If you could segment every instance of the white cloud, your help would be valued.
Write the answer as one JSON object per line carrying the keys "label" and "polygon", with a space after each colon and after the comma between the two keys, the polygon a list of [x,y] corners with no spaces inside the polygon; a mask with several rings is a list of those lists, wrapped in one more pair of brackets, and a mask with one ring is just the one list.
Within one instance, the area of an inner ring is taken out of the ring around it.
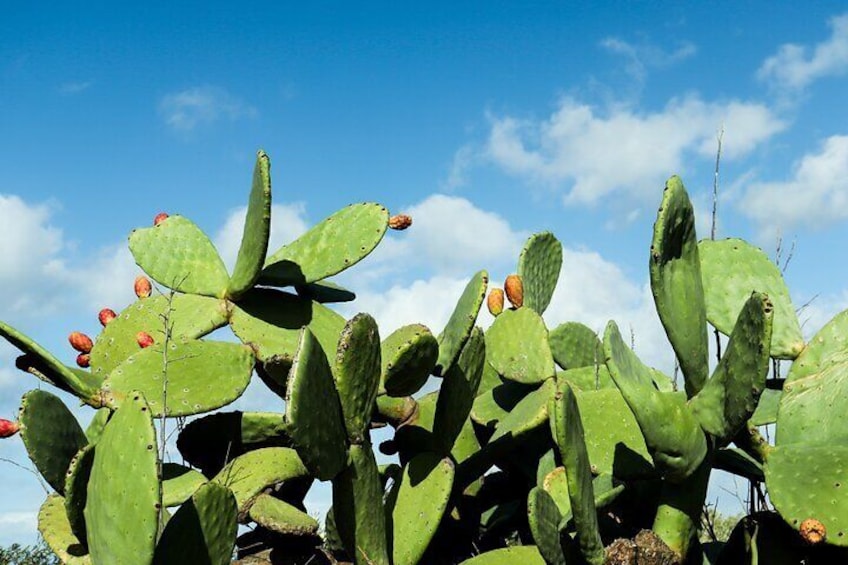
{"label": "white cloud", "polygon": [[783,181],[751,181],[737,205],[739,211],[758,222],[764,237],[773,237],[776,232],[800,225],[813,228],[821,227],[840,220],[848,219],[848,135],[835,135],[826,139],[819,152],[804,155],[794,166],[791,178]]}
{"label": "white cloud", "polygon": [[794,91],[800,91],[817,79],[845,74],[848,70],[848,13],[830,19],[831,36],[811,48],[796,44],[783,44],[776,53],[765,60],[757,73],[757,77],[779,88]]}
{"label": "white cloud", "polygon": [[521,120],[508,116],[493,118],[486,151],[490,160],[507,172],[531,182],[537,182],[565,190],[567,204],[592,204],[614,193],[624,193],[640,200],[655,196],[657,188],[672,174],[685,172],[684,163],[693,159],[715,159],[717,131],[724,126],[723,159],[731,161],[744,156],[786,126],[766,105],[735,100],[719,103],[707,102],[693,95],[673,99],[659,112],[639,112],[627,107],[611,107],[601,110],[566,96],[552,115],[544,121]]}
{"label": "white cloud", "polygon": [[89,89],[94,84],[90,81],[74,81],[64,83],[59,86],[59,93],[65,96],[75,95],[83,92]]}
{"label": "white cloud", "polygon": [[[273,204],[271,216],[271,231],[269,241],[268,254],[273,253],[283,245],[289,243],[305,232],[310,227],[307,223],[305,217],[305,207],[301,202],[292,204]],[[242,238],[247,207],[243,206],[230,211],[222,227],[215,235],[214,242],[222,258],[230,271],[234,268]]]}
{"label": "white cloud", "polygon": [[475,149],[472,145],[467,144],[461,147],[455,153],[447,176],[441,185],[443,190],[448,191],[467,185],[467,173],[474,163],[477,157]]}
{"label": "white cloud", "polygon": [[188,132],[200,125],[210,124],[222,119],[234,120],[244,117],[254,117],[258,114],[256,109],[235,97],[222,88],[211,86],[200,86],[165,95],[160,101],[159,109],[169,127],[179,132]]}
{"label": "white cloud", "polygon": [[696,46],[689,42],[682,42],[679,47],[671,51],[667,51],[656,45],[647,43],[635,44],[616,37],[610,37],[601,41],[600,46],[614,54],[622,56],[626,59],[626,71],[632,78],[641,83],[645,80],[649,68],[664,68],[686,59],[696,54],[697,50]]}

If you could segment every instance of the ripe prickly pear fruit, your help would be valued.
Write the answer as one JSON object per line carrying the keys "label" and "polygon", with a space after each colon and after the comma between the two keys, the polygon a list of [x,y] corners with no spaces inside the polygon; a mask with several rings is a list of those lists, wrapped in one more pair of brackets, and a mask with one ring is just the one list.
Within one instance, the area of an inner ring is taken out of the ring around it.
{"label": "ripe prickly pear fruit", "polygon": [[402,231],[406,229],[412,225],[412,217],[406,214],[398,214],[391,217],[388,222],[388,227],[394,230]]}
{"label": "ripe prickly pear fruit", "polygon": [[812,545],[818,544],[825,541],[827,533],[824,524],[815,518],[808,518],[801,523],[799,531],[803,539],[808,543]]}
{"label": "ripe prickly pear fruit", "polygon": [[487,298],[487,306],[490,313],[496,317],[503,311],[504,305],[504,291],[500,288],[493,288],[490,292]]}
{"label": "ripe prickly pear fruit", "polygon": [[137,333],[136,339],[138,344],[141,348],[145,348],[150,346],[154,344],[154,340],[152,336],[145,332],[141,331]]}
{"label": "ripe prickly pear fruit", "polygon": [[152,292],[152,285],[149,279],[143,275],[139,275],[134,282],[134,288],[136,296],[140,298],[145,298],[150,296]]}
{"label": "ripe prickly pear fruit", "polygon": [[81,353],[77,356],[76,361],[77,365],[82,368],[86,368],[90,366],[90,354],[86,353]]}
{"label": "ripe prickly pear fruit", "polygon": [[514,308],[520,308],[523,304],[524,294],[522,278],[516,274],[512,274],[507,277],[504,284],[505,295]]}
{"label": "ripe prickly pear fruit", "polygon": [[0,438],[8,438],[13,436],[18,433],[20,427],[18,423],[10,420],[0,418]]}
{"label": "ripe prickly pear fruit", "polygon": [[154,226],[158,226],[161,222],[168,218],[169,216],[166,212],[161,212],[155,216],[153,222]]}
{"label": "ripe prickly pear fruit", "polygon": [[111,320],[118,316],[114,310],[108,308],[104,308],[98,313],[98,318],[102,326],[106,326]]}
{"label": "ripe prickly pear fruit", "polygon": [[80,332],[72,332],[68,338],[70,345],[77,351],[81,353],[89,353],[93,347],[93,343],[90,337]]}

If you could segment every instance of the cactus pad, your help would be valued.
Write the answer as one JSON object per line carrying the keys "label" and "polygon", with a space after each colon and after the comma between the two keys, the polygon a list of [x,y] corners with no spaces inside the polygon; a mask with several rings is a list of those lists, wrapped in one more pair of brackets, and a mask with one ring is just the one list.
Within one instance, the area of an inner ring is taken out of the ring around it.
{"label": "cactus pad", "polygon": [[848,310],[844,310],[835,316],[822,327],[814,336],[798,358],[792,364],[789,372],[786,377],[786,384],[816,375],[824,370],[837,365],[843,365],[848,366]]}
{"label": "cactus pad", "polygon": [[781,359],[794,359],[804,348],[804,342],[799,322],[787,288],[779,268],[763,251],[740,239],[727,239],[719,241],[704,240],[699,243],[699,249],[706,302],[708,321],[725,335],[730,335],[740,311],[752,292],[757,291],[768,295],[774,307],[773,335],[770,350],[770,356]]}
{"label": "cactus pad", "polygon": [[60,494],[65,494],[65,475],[73,458],[88,442],[83,431],[70,411],[59,398],[46,391],[40,390],[33,390],[26,393],[22,398],[19,416],[20,432],[29,457],[48,484]]}
{"label": "cactus pad", "polygon": [[412,324],[397,329],[384,340],[381,345],[381,366],[382,370],[381,381],[381,387],[389,396],[400,397],[414,394],[424,385],[435,367],[439,354],[439,346],[437,341],[426,326],[419,324]]}
{"label": "cactus pad", "polygon": [[553,565],[566,565],[566,560],[560,540],[559,524],[562,520],[562,516],[555,502],[545,490],[537,486],[530,490],[527,502],[528,522],[534,540],[540,552],[544,557],[546,563]]}
{"label": "cactus pad", "polygon": [[484,269],[476,273],[468,282],[455,307],[443,331],[438,338],[439,350],[438,359],[434,374],[443,375],[450,367],[459,355],[474,326],[485,296],[488,285],[488,273]]}
{"label": "cactus pad", "polygon": [[211,481],[228,487],[233,492],[240,513],[246,513],[249,505],[257,495],[261,493],[265,488],[281,482],[305,476],[308,472],[294,449],[275,447],[268,447],[250,451],[230,461]]}
{"label": "cactus pad", "polygon": [[562,264],[562,245],[551,232],[543,232],[532,235],[527,241],[519,257],[518,274],[523,281],[524,293],[524,305],[534,310],[541,315],[549,305],[558,280]]}
{"label": "cactus pad", "polygon": [[547,563],[536,546],[526,546],[515,546],[498,549],[486,552],[464,561],[460,565],[513,565],[517,563],[524,565],[544,565]]}
{"label": "cactus pad", "polygon": [[471,412],[471,419],[477,424],[484,427],[494,428],[500,421],[507,417],[516,405],[529,394],[539,388],[536,386],[524,385],[510,381],[506,381],[494,387],[488,391],[478,396],[474,401]]}
{"label": "cactus pad", "polygon": [[543,425],[549,420],[549,401],[554,396],[555,386],[555,379],[546,379],[538,389],[528,394],[499,422],[489,443],[493,443],[503,437],[510,437],[515,438],[522,435]]}
{"label": "cactus pad", "polygon": [[289,434],[293,440],[304,463],[319,480],[330,480],[345,467],[347,458],[345,430],[341,407],[327,358],[315,336],[307,327],[301,331],[300,343],[291,370],[287,387],[286,406],[286,419]]}
{"label": "cactus pad", "polygon": [[381,369],[381,351],[379,333],[376,321],[369,314],[358,314],[347,323],[341,333],[336,352],[333,374],[341,405],[348,437],[352,443],[362,443],[365,439],[380,383]]}
{"label": "cactus pad", "polygon": [[221,298],[225,296],[229,280],[226,268],[216,249],[205,233],[189,219],[178,215],[172,215],[156,226],[136,229],[129,235],[129,247],[137,264],[154,280],[165,287],[181,292]]}
{"label": "cactus pad", "polygon": [[127,563],[148,562],[152,560],[158,527],[160,488],[157,478],[157,443],[151,413],[142,394],[136,393],[129,396],[112,417],[97,445],[89,482],[88,497],[84,513],[87,529],[89,549],[93,563]]}
{"label": "cactus pad", "polygon": [[298,285],[294,288],[299,296],[321,303],[330,303],[349,302],[355,300],[356,296],[355,293],[337,284],[330,281],[325,280],[302,285]]}
{"label": "cactus pad", "polygon": [[[562,378],[568,381],[574,390],[591,391],[617,388],[612,378],[606,365],[602,364],[596,367],[589,366],[571,369],[557,373],[557,378]],[[602,350],[600,355],[604,356]]]}
{"label": "cactus pad", "polygon": [[230,403],[242,394],[249,383],[254,363],[252,351],[243,345],[224,342],[200,341],[190,341],[185,343],[171,342],[168,346],[167,374],[164,370],[163,345],[155,345],[141,350],[112,371],[103,386],[105,400],[109,406],[119,407],[131,391],[137,390],[145,394],[154,417],[165,415],[169,417],[191,415],[209,411]]}
{"label": "cactus pad", "polygon": [[708,348],[705,303],[695,226],[694,210],[682,182],[679,177],[674,176],[667,181],[655,224],[650,259],[650,276],[652,292],[658,314],[676,354],[684,376],[687,395],[691,397],[700,390],[708,376]]}
{"label": "cactus pad", "polygon": [[559,366],[566,370],[584,367],[592,367],[603,363],[603,346],[595,331],[579,322],[567,322],[560,325],[549,333],[549,342],[554,359]]}
{"label": "cactus pad", "polygon": [[537,383],[555,375],[554,361],[548,342],[548,332],[541,317],[531,308],[520,308],[516,310],[507,310],[497,317],[485,336],[488,361],[503,378],[525,384]]}
{"label": "cactus pad", "polygon": [[207,482],[206,477],[201,473],[195,470],[177,463],[167,462],[162,464],[162,493],[163,505],[167,507],[179,506],[185,502],[203,485]]}
{"label": "cactus pad", "polygon": [[320,524],[312,517],[284,501],[267,494],[259,494],[250,507],[249,515],[252,520],[264,528],[277,533],[287,535],[316,535]]}
{"label": "cactus pad", "polygon": [[72,532],[65,511],[63,498],[55,493],[49,495],[39,510],[38,519],[38,529],[48,546],[65,565],[91,565],[92,561],[86,549]]}
{"label": "cactus pad", "polygon": [[756,408],[750,419],[751,424],[755,426],[761,426],[775,423],[777,420],[778,409],[782,394],[782,390],[764,389],[762,393]]}
{"label": "cactus pad", "polygon": [[64,494],[65,492],[64,504],[71,531],[85,545],[87,537],[86,532],[85,519],[83,514],[87,499],[87,489],[94,457],[94,445],[87,445],[80,450],[71,461],[66,476]]}
{"label": "cactus pad", "polygon": [[268,258],[259,280],[261,284],[276,286],[298,285],[322,280],[353,266],[369,254],[381,240],[387,228],[388,212],[385,207],[374,203],[362,203],[348,206],[328,217],[291,243],[284,246]]}
{"label": "cactus pad", "polygon": [[481,378],[485,359],[485,344],[482,330],[475,327],[458,359],[444,375],[444,380],[439,393],[432,430],[435,437],[444,453],[450,452],[471,410]]}
{"label": "cactus pad", "polygon": [[271,217],[271,194],[270,161],[267,155],[260,150],[257,157],[241,243],[233,273],[228,285],[227,294],[229,298],[236,298],[251,288],[257,280],[264,264],[267,252],[270,233]]}

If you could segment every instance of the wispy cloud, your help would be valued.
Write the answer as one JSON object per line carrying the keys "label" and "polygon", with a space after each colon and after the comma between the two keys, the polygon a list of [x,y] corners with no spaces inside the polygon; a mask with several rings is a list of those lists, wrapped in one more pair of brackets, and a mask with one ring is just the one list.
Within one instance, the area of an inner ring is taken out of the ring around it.
{"label": "wispy cloud", "polygon": [[665,50],[656,45],[645,42],[637,44],[629,42],[617,37],[608,37],[600,42],[601,47],[614,54],[624,57],[626,61],[625,71],[640,84],[645,81],[648,70],[654,68],[664,68],[689,58],[697,53],[697,47],[692,42],[683,42],[674,50]]}
{"label": "wispy cloud", "polygon": [[816,80],[827,77],[842,75],[848,72],[848,13],[833,18],[828,22],[832,32],[828,38],[812,47],[790,43],[782,45],[775,54],[767,58],[757,72],[758,78],[779,89],[791,92],[800,92]]}
{"label": "wispy cloud", "polygon": [[253,118],[259,113],[256,109],[243,101],[232,95],[223,88],[211,86],[198,86],[163,96],[160,101],[159,108],[167,126],[176,131],[183,132],[189,132],[202,125],[208,125],[223,119],[232,121],[241,118]]}
{"label": "wispy cloud", "polygon": [[89,89],[94,84],[90,81],[72,81],[63,83],[59,87],[59,93],[64,96],[69,96],[81,93]]}

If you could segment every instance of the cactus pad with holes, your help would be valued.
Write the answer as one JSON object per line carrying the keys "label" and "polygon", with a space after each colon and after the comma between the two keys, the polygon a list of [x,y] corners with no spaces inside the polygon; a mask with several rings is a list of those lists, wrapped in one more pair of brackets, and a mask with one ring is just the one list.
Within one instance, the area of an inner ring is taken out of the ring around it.
{"label": "cactus pad with holes", "polygon": [[507,310],[500,314],[486,333],[485,337],[488,361],[503,378],[525,384],[538,383],[555,375],[554,361],[548,342],[548,332],[543,320],[535,311],[529,308],[520,308],[516,310]]}
{"label": "cactus pad with holes", "polygon": [[476,273],[468,282],[461,295],[443,331],[439,336],[439,352],[438,359],[434,374],[441,375],[447,371],[459,355],[475,324],[488,287],[488,273],[484,269]]}
{"label": "cactus pad with holes", "polygon": [[532,235],[526,242],[519,257],[518,274],[522,279],[524,292],[524,305],[534,310],[541,315],[549,305],[558,280],[562,263],[562,245],[551,232],[543,232]]}
{"label": "cactus pad with holes", "polygon": [[333,374],[343,413],[345,426],[349,440],[353,443],[361,443],[365,440],[370,420],[380,383],[381,371],[381,349],[379,333],[376,321],[369,314],[358,314],[348,321],[341,334],[336,351]]}
{"label": "cactus pad with holes", "polygon": [[417,392],[426,382],[435,367],[439,354],[439,344],[428,328],[420,324],[412,324],[399,328],[382,341],[381,348],[381,387],[389,396],[400,397],[411,395]]}

